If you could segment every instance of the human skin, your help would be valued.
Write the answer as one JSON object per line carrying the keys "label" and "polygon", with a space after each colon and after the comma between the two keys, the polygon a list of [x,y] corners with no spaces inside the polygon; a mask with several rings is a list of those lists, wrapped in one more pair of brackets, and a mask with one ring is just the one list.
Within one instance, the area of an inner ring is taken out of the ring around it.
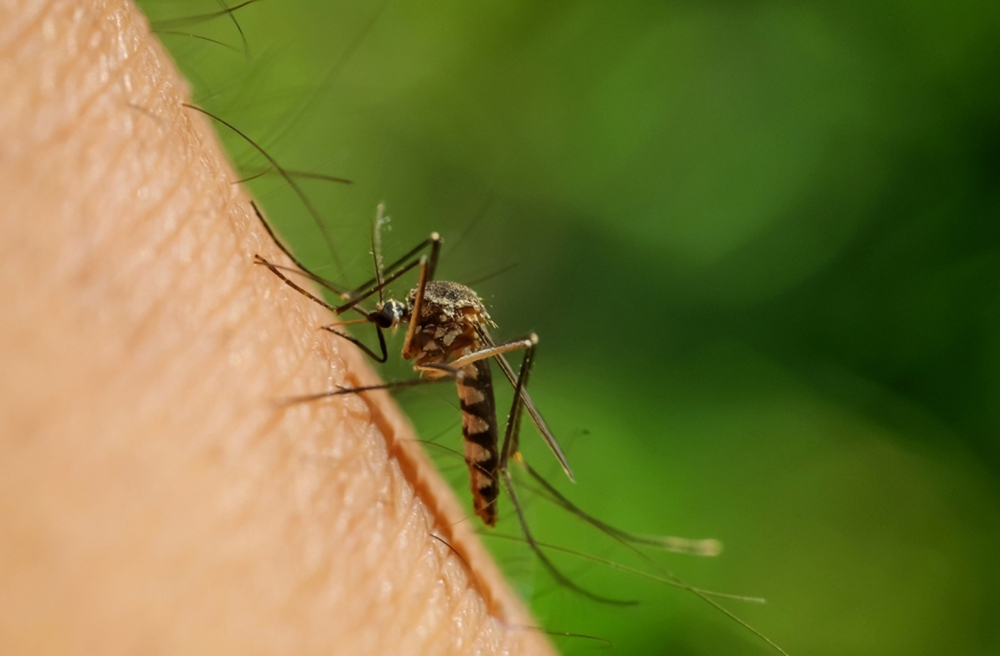
{"label": "human skin", "polygon": [[252,261],[255,253],[287,264],[262,230],[205,117],[183,107],[189,92],[136,8],[121,1],[12,0],[0,5],[0,528],[0,654],[238,653],[243,654],[550,654],[551,650],[478,542],[466,503],[457,501],[416,444],[410,427],[384,392],[288,406],[278,398],[375,382],[362,356],[353,346],[315,329],[331,318]]}

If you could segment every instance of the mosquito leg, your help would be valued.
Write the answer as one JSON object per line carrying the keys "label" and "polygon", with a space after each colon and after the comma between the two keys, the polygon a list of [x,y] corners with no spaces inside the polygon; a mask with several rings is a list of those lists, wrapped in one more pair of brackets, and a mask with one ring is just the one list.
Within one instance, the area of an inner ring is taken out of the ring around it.
{"label": "mosquito leg", "polygon": [[[387,268],[387,271],[396,270],[393,274],[378,283],[370,289],[344,293],[333,287],[330,283],[304,268],[277,239],[261,216],[261,221],[276,243],[304,273],[308,277],[350,300],[339,306],[333,306],[299,285],[282,272],[279,267],[260,256],[255,254],[255,262],[266,266],[271,272],[296,291],[339,316],[348,310],[353,310],[363,315],[368,321],[372,321],[371,314],[359,306],[360,302],[381,290],[417,265],[421,266],[421,291],[426,283],[429,265],[437,262],[441,241],[436,232],[405,256]],[[323,328],[346,339],[359,346],[367,355],[380,362],[384,362],[388,359],[382,330],[378,330],[381,355],[376,355],[374,351],[357,340],[329,326]],[[406,259],[428,245],[432,248],[431,257],[423,256],[402,266]],[[414,331],[412,320],[407,336]]]}
{"label": "mosquito leg", "polygon": [[336,254],[330,235],[318,211],[301,188],[290,174],[264,149],[247,135],[232,124],[213,114],[196,106],[182,102],[182,106],[195,110],[205,115],[228,128],[239,136],[262,155],[286,181],[299,198],[310,214],[318,227],[329,252],[338,269],[343,269]]}
{"label": "mosquito leg", "polygon": [[511,503],[514,508],[526,540],[534,553],[557,582],[595,601],[616,605],[633,605],[638,602],[628,600],[621,600],[604,597],[579,586],[566,576],[548,557],[535,539],[526,521],[507,465],[511,456],[515,456],[521,409],[524,403],[521,395],[527,382],[533,358],[535,345],[533,341],[526,349],[524,358],[514,385],[514,395],[500,454],[499,470]]}
{"label": "mosquito leg", "polygon": [[379,342],[379,354],[377,354],[365,344],[356,338],[335,328],[336,324],[322,326],[321,329],[332,333],[350,342],[358,347],[367,355],[377,362],[384,363],[388,360],[388,353],[385,339],[383,331],[376,323],[375,326]]}
{"label": "mosquito leg", "polygon": [[299,269],[305,272],[309,272],[309,269],[297,259],[285,245],[280,241],[275,233],[255,202],[251,200],[250,203],[257,217],[264,228],[275,244]]}
{"label": "mosquito leg", "polygon": [[543,489],[537,491],[548,495],[551,501],[619,542],[668,576],[673,577],[673,573],[663,569],[642,552],[635,549],[634,545],[642,545],[672,552],[698,556],[717,556],[723,546],[716,539],[691,539],[668,536],[649,536],[633,534],[602,521],[584,510],[571,501],[551,484],[522,457],[514,456],[527,472]]}
{"label": "mosquito leg", "polygon": [[[277,237],[255,203],[250,202],[258,218],[276,245],[295,265],[307,277],[340,296],[347,302],[337,307],[332,306],[306,291],[279,272],[277,266],[256,255],[258,263],[264,264],[277,276],[298,291],[339,315],[355,307],[362,301],[381,290],[410,270],[420,264],[422,259],[412,259],[418,253],[429,246],[431,250],[430,257],[426,265],[428,272],[428,280],[432,279],[439,257],[442,240],[436,231],[426,239],[385,269],[385,274],[389,274],[383,280],[380,274],[352,291],[345,292],[337,287],[330,281],[313,272],[294,256]],[[359,312],[367,317],[369,313],[359,308]]]}
{"label": "mosquito leg", "polygon": [[331,311],[336,313],[338,308],[329,304],[317,296],[305,289],[289,278],[275,265],[269,261],[258,255],[255,255],[255,263],[260,264],[266,267],[276,276],[293,289],[318,304]]}
{"label": "mosquito leg", "polygon": [[329,280],[310,272],[304,271],[294,267],[275,264],[275,267],[286,272],[301,276],[314,282],[334,293],[343,299],[349,294],[346,292],[342,292],[335,287],[333,282]]}
{"label": "mosquito leg", "polygon": [[442,378],[417,378],[401,381],[395,381],[367,386],[351,387],[340,387],[335,390],[313,394],[283,398],[278,401],[288,405],[315,401],[327,398],[352,394],[358,394],[371,391],[402,389],[441,382],[449,379],[442,376]]}
{"label": "mosquito leg", "polygon": [[[363,393],[368,391],[401,389],[453,379],[459,379],[463,378],[463,372],[457,370],[446,364],[431,363],[419,366],[419,371],[430,372],[436,372],[435,376],[422,377],[401,381],[395,381],[367,386],[353,387],[339,387],[335,390],[283,399],[284,404],[292,404],[313,401],[342,395]],[[364,344],[357,343],[361,348],[365,348]]]}
{"label": "mosquito leg", "polygon": [[[571,481],[575,481],[572,470],[564,453],[556,438],[539,412],[527,391],[526,384],[521,386],[520,391],[516,398],[520,398],[521,402],[531,417],[533,422],[543,439],[558,461],[564,472]],[[517,387],[515,374],[513,368],[502,353],[495,356],[495,360],[512,386]],[[492,340],[484,330],[479,330],[480,336],[486,344],[492,344]],[[537,344],[537,336],[534,336],[535,340]],[[529,350],[533,351],[534,345]]]}
{"label": "mosquito leg", "polygon": [[403,348],[402,352],[406,358],[409,353],[412,341],[420,324],[420,320],[422,313],[423,301],[426,285],[429,279],[429,265],[426,256],[422,256],[419,261],[420,265],[420,275],[413,306],[411,316],[403,344]]}
{"label": "mosquito leg", "polygon": [[413,268],[419,265],[424,267],[427,260],[426,256],[413,260],[400,268],[406,258],[411,256],[428,245],[432,247],[431,262],[436,262],[440,248],[441,240],[437,233],[432,233],[430,237],[419,245],[409,253],[385,270],[400,269],[384,280],[378,281],[373,287],[365,288],[375,282],[374,278],[355,291],[343,293],[338,291],[326,281],[306,270],[307,276],[339,294],[349,301],[339,306],[333,306],[319,299],[314,295],[306,291],[282,274],[277,266],[258,256],[256,261],[266,266],[277,276],[294,288],[338,315],[352,309],[363,315],[371,321],[370,313],[359,307],[359,303],[381,290]]}
{"label": "mosquito leg", "polygon": [[[394,263],[389,266],[384,268],[382,272],[383,276],[392,272],[415,257],[418,253],[429,245],[432,246],[429,265],[430,273],[430,279],[433,279],[439,256],[440,247],[442,240],[437,232],[433,232],[428,238],[399,258]],[[364,289],[378,282],[378,275],[369,280],[358,288],[360,290]]]}
{"label": "mosquito leg", "polygon": [[537,342],[537,335],[532,334],[526,339],[515,340],[499,345],[491,346],[468,354],[456,359],[449,364],[456,368],[462,368],[477,361],[492,357],[496,357],[504,353],[519,350],[532,349]]}
{"label": "mosquito leg", "polygon": [[314,273],[292,254],[290,250],[280,241],[270,225],[263,216],[259,208],[254,201],[250,201],[256,215],[276,246],[286,255],[299,270],[304,275],[318,284],[343,297],[346,292],[334,286],[332,282]]}
{"label": "mosquito leg", "polygon": [[[386,362],[388,355],[387,348],[383,332],[379,326],[375,325],[379,341],[379,354],[375,353],[372,349],[353,336],[335,329],[331,324],[320,328],[347,340],[362,349],[364,353],[376,361],[382,363]],[[254,262],[264,265],[276,276],[293,289],[318,304],[336,313],[337,308],[327,303],[290,279],[275,265],[256,254]],[[367,321],[368,314],[363,310],[357,307],[357,311],[365,315]]]}
{"label": "mosquito leg", "polygon": [[455,367],[451,364],[435,363],[429,363],[415,366],[415,370],[423,373],[430,378],[435,379],[445,377],[449,377],[456,380],[461,380],[465,377],[465,372]]}
{"label": "mosquito leg", "polygon": [[522,395],[528,380],[538,336],[532,335],[533,339],[526,349],[516,381],[513,382],[514,392],[511,409],[508,416],[506,429],[500,453],[499,470],[506,473],[510,458],[518,452],[519,432],[520,428],[521,410],[524,406]]}
{"label": "mosquito leg", "polygon": [[558,583],[594,601],[611,605],[628,606],[637,604],[637,601],[617,599],[602,596],[578,585],[568,577],[550,560],[532,534],[523,515],[523,511],[515,491],[509,470],[502,468],[500,472],[511,504],[514,508],[527,543],[543,565]]}
{"label": "mosquito leg", "polygon": [[[278,266],[259,256],[255,255],[255,262],[265,266],[280,279],[301,294],[339,316],[350,309],[362,314],[368,321],[374,323],[371,313],[358,305],[376,292],[380,294],[385,287],[418,265],[420,269],[420,278],[413,316],[419,319],[426,285],[432,277],[438,262],[442,240],[436,232],[385,269],[387,276],[383,278],[378,256],[376,256],[376,277],[353,291],[344,292],[306,267],[280,242],[255,203],[251,202],[255,212],[265,229],[279,248],[300,270],[305,276],[341,296],[346,302],[338,306],[333,306],[296,283],[283,273]],[[346,339],[360,348],[370,357],[381,363],[387,361],[387,349],[381,328],[376,324],[379,341],[379,354],[355,338],[329,325],[322,328]],[[405,353],[419,325],[418,319],[410,321],[404,344]],[[459,366],[446,369],[431,366],[428,371],[437,371],[436,376],[441,376],[443,372],[453,377],[460,378]],[[415,255],[429,246],[431,250],[429,257],[424,255],[417,259],[412,259]]]}

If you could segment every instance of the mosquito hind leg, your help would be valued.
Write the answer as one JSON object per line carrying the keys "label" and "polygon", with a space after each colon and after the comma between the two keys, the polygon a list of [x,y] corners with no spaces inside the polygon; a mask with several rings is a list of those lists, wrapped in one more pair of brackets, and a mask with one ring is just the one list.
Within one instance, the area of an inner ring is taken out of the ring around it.
{"label": "mosquito hind leg", "polygon": [[514,483],[507,465],[511,456],[517,456],[517,438],[522,408],[524,404],[521,393],[526,385],[533,358],[535,345],[531,344],[526,350],[514,387],[514,395],[500,454],[499,473],[526,540],[529,546],[543,565],[558,583],[586,597],[598,602],[614,605],[635,605],[636,601],[615,599],[600,595],[578,585],[562,572],[548,557],[534,537],[524,516],[523,510],[516,493]]}
{"label": "mosquito hind leg", "polygon": [[[567,459],[558,441],[536,407],[527,390],[527,376],[530,370],[533,353],[538,341],[537,335],[533,334],[528,338],[531,344],[525,346],[526,354],[521,366],[522,369],[529,367],[525,372],[526,378],[521,386],[517,385],[518,376],[506,358],[504,349],[492,355],[513,388],[519,388],[516,398],[520,399],[517,412],[520,413],[522,408],[526,409],[540,435],[561,466],[564,472],[571,481],[575,481],[574,475]],[[493,347],[492,340],[484,330],[480,329],[479,334],[483,341]],[[512,454],[517,452],[519,421],[517,421]]]}
{"label": "mosquito hind leg", "polygon": [[525,406],[525,392],[537,343],[537,336],[532,334],[521,363],[517,378],[514,382],[514,393],[510,412],[508,416],[506,429],[500,453],[499,470],[507,473],[509,459],[518,453],[519,447],[519,436],[522,411]]}

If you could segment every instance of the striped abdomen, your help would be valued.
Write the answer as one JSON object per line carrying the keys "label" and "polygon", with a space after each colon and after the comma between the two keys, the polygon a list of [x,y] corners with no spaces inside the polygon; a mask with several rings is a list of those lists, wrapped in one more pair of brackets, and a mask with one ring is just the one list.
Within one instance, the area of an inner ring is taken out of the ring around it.
{"label": "striped abdomen", "polygon": [[462,426],[465,445],[465,458],[469,468],[475,512],[487,526],[495,525],[497,517],[497,500],[499,492],[498,477],[498,465],[499,461],[497,416],[490,369],[488,360],[480,360],[463,369],[464,377],[456,382],[462,413]]}

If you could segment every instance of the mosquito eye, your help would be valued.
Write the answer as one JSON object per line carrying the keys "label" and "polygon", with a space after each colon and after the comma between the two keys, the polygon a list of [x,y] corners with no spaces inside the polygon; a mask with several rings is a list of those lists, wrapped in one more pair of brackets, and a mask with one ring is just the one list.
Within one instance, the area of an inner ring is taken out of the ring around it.
{"label": "mosquito eye", "polygon": [[394,327],[399,324],[403,318],[405,311],[405,307],[397,301],[389,300],[370,315],[371,320],[380,328],[387,329]]}
{"label": "mosquito eye", "polygon": [[385,306],[374,313],[372,313],[371,317],[374,323],[379,327],[385,329],[392,328],[395,322],[395,318],[391,309],[389,306]]}

